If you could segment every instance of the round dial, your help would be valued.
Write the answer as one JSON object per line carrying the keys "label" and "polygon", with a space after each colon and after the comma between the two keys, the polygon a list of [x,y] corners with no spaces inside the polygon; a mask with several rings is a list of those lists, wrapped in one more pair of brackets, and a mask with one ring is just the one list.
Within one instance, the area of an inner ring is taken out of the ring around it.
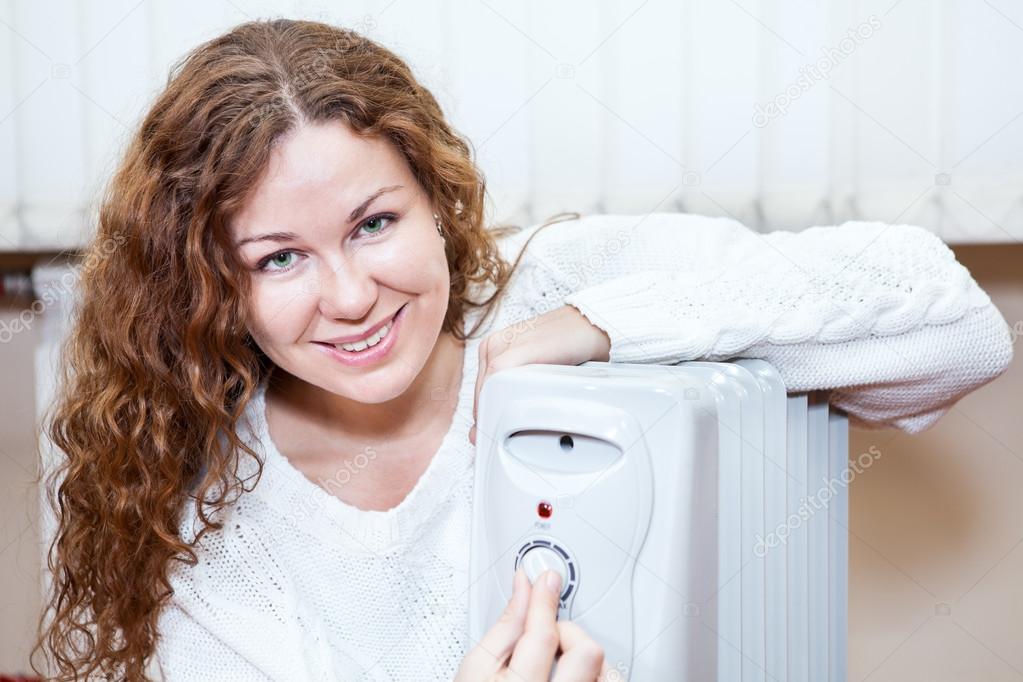
{"label": "round dial", "polygon": [[553,570],[559,573],[561,577],[561,589],[564,590],[569,584],[569,573],[568,566],[562,555],[550,548],[541,546],[530,548],[521,558],[520,564],[523,568],[532,585],[545,570]]}

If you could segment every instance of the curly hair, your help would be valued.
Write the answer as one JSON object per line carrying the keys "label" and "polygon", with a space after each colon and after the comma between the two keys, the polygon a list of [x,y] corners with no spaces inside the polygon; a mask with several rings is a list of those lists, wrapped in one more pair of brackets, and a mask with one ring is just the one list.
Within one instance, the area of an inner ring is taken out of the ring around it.
{"label": "curly hair", "polygon": [[[225,229],[253,190],[277,139],[303,123],[342,120],[359,135],[380,136],[396,145],[443,220],[452,286],[442,330],[465,340],[486,320],[523,254],[510,266],[498,252],[496,237],[515,227],[484,228],[485,180],[473,161],[470,144],[449,127],[436,100],[398,56],[356,32],[318,22],[278,19],[245,23],[201,45],[174,64],[167,82],[138,128],[102,197],[96,233],[80,271],[73,324],[62,350],[59,391],[44,431],[63,455],[45,485],[57,528],[46,559],[51,586],[31,658],[42,652],[55,680],[142,679],[156,647],[158,615],[173,593],[168,577],[173,559],[195,566],[194,542],[223,525],[214,518],[248,489],[237,475],[239,457],[257,455],[236,435],[235,426],[262,379],[274,367],[247,332],[248,279]],[[179,537],[178,525],[190,498],[203,527],[190,543]],[[470,284],[494,284],[493,294],[483,302],[470,300]],[[486,309],[468,336],[461,322],[468,308]]]}

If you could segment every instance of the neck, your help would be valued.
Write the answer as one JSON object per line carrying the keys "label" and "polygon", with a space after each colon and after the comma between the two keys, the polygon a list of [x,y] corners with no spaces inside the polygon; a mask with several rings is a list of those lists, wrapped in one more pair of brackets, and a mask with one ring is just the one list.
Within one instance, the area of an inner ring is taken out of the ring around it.
{"label": "neck", "polygon": [[332,393],[276,368],[271,376],[267,391],[273,393],[276,402],[289,412],[303,415],[303,420],[313,422],[313,427],[326,433],[342,435],[346,438],[377,442],[398,440],[423,434],[435,426],[439,415],[448,415],[451,407],[456,401],[461,384],[465,342],[456,339],[450,332],[440,334],[426,363],[408,389],[393,399],[380,403],[364,403]]}

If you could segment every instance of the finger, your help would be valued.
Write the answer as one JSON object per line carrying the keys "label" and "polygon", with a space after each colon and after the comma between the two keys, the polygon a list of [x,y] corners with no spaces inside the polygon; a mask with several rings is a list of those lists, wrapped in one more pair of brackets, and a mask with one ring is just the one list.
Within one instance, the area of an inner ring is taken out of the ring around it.
{"label": "finger", "polygon": [[552,682],[592,682],[599,679],[605,679],[607,669],[604,663],[604,652],[601,646],[581,628],[571,621],[558,621],[557,625],[559,633],[560,646],[562,651]]}
{"label": "finger", "polygon": [[515,673],[528,681],[547,682],[550,676],[551,667],[559,644],[559,637],[556,625],[556,614],[558,609],[561,581],[560,575],[556,571],[548,570],[542,573],[532,587],[523,633],[516,644],[508,667],[510,671]]}
{"label": "finger", "polygon": [[472,445],[476,445],[476,427],[475,422],[471,428],[469,434],[469,439]]}
{"label": "finger", "polygon": [[506,607],[495,623],[466,655],[460,667],[460,677],[469,680],[485,679],[501,669],[511,654],[516,642],[522,634],[531,590],[529,581],[521,567],[513,575],[513,592]]}

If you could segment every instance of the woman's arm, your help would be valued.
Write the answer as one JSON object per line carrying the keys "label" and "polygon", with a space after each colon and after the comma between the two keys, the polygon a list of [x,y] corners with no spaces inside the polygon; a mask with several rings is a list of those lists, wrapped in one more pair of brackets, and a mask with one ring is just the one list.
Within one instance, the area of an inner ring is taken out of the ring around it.
{"label": "woman's arm", "polygon": [[913,433],[930,425],[964,395],[1000,375],[1013,357],[1008,325],[988,297],[940,239],[920,227],[853,221],[837,226],[817,226],[798,232],[754,233],[734,220],[686,214],[655,213],[645,216],[597,215],[542,228],[529,247],[535,263],[528,276],[537,296],[574,306],[611,339],[610,361],[666,364],[695,359],[762,358],[775,365],[791,391],[831,389],[831,402],[860,423],[878,427],[891,425]]}

